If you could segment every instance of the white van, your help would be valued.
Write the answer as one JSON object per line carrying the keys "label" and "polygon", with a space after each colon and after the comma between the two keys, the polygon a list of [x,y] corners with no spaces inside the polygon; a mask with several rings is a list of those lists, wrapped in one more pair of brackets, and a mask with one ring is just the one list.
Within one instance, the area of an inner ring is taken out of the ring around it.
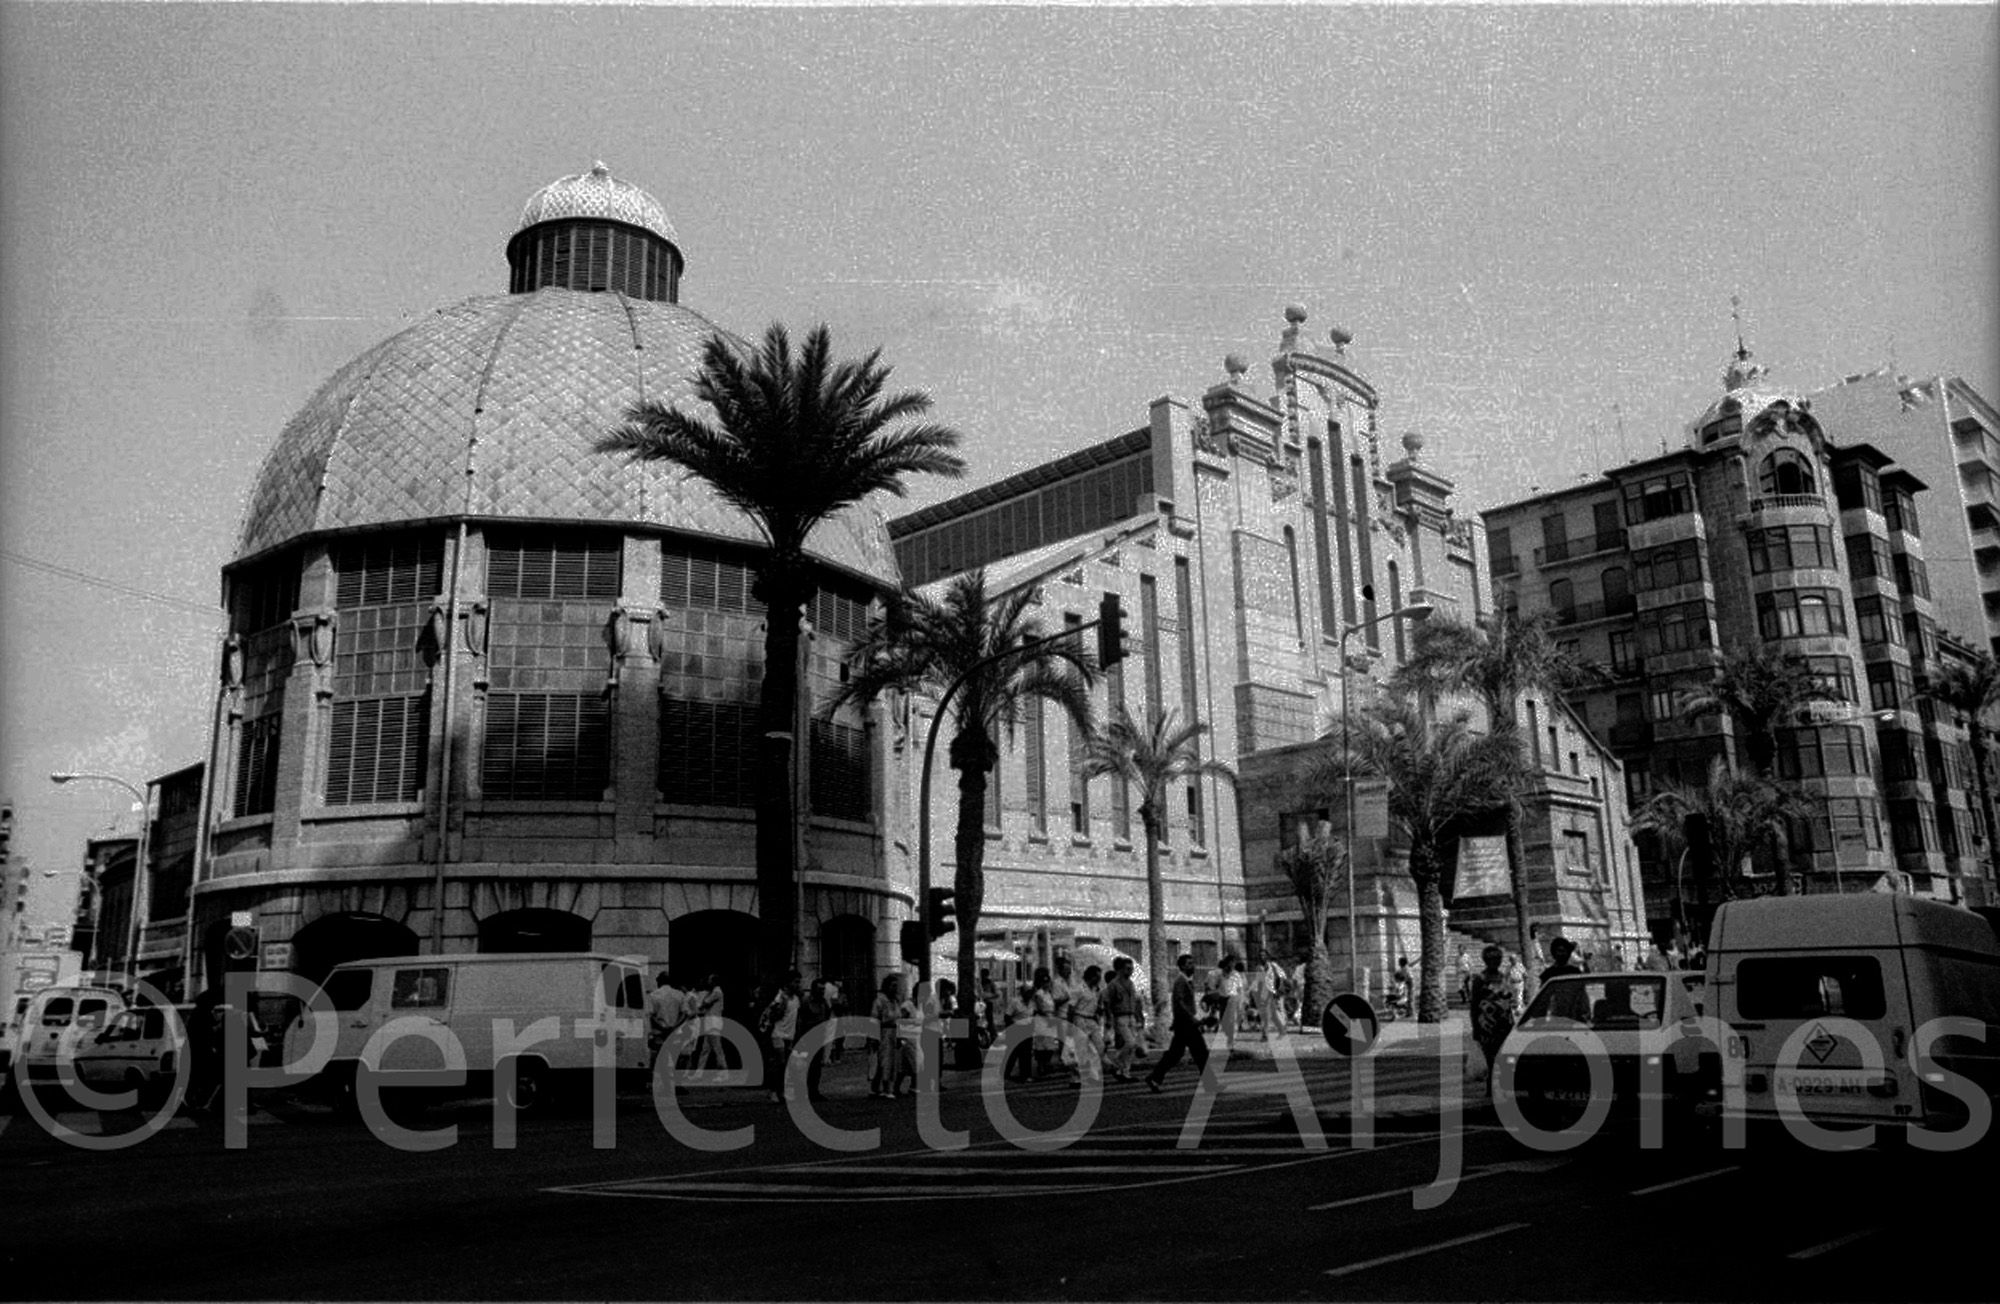
{"label": "white van", "polygon": [[37,992],[24,1013],[13,1069],[15,1083],[24,1088],[32,1083],[52,1083],[59,1079],[59,1061],[66,1056],[72,1057],[127,1007],[123,992],[105,985],[53,986]]}
{"label": "white van", "polygon": [[[1991,1097],[2000,1097],[2000,940],[1987,920],[1969,911],[1900,893],[1761,898],[1724,903],[1713,922],[1708,947],[1707,1007],[1733,1030],[1726,1053],[1742,1061],[1746,1117],[1776,1119],[1780,1092],[1795,1100],[1806,1118],[1820,1125],[1885,1124],[1954,1132],[1967,1118],[1967,1105],[1942,1088],[1946,1070],[1969,1080]],[[1928,1022],[1946,1016],[1969,1018],[1985,1025],[1984,1044],[1967,1037],[1943,1037],[1929,1047],[1936,1067],[1920,1076],[1915,1065],[1916,1037]],[[1882,1070],[1867,1069],[1855,1030],[1880,1047]],[[1796,1047],[1787,1064],[1778,1062],[1788,1040]]]}
{"label": "white van", "polygon": [[[351,1109],[358,1074],[372,1074],[378,1087],[393,1088],[445,1067],[443,1051],[420,1035],[369,1048],[376,1031],[396,1019],[415,1018],[415,1026],[447,1031],[464,1051],[466,1084],[451,1093],[477,1096],[492,1092],[495,1061],[494,1021],[511,1018],[517,1037],[533,1023],[552,1016],[560,1020],[560,1036],[519,1051],[511,1104],[524,1111],[544,1105],[551,1091],[571,1079],[588,1079],[597,1045],[612,1044],[612,1061],[621,1077],[642,1077],[649,1069],[642,961],[597,954],[561,953],[443,955],[360,960],[336,966],[322,987],[338,1019],[338,1040],[330,1062],[316,1079]],[[284,1057],[287,1064],[301,1060],[311,1040],[312,1026],[302,1014],[286,1031]]]}

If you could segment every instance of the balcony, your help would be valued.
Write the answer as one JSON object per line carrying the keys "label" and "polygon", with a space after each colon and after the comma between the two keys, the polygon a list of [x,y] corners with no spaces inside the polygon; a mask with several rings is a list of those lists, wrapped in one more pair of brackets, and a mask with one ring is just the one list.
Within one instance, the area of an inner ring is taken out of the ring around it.
{"label": "balcony", "polygon": [[1534,563],[1539,567],[1577,561],[1626,548],[1627,534],[1623,529],[1579,539],[1550,544],[1533,550]]}
{"label": "balcony", "polygon": [[1560,626],[1570,626],[1629,615],[1636,611],[1636,596],[1628,594],[1622,597],[1608,600],[1579,603],[1553,609],[1556,624]]}
{"label": "balcony", "polygon": [[1825,513],[1827,506],[1825,500],[1818,494],[1767,494],[1750,499],[1746,515],[1753,516],[1768,512],[1796,509],[1816,509]]}

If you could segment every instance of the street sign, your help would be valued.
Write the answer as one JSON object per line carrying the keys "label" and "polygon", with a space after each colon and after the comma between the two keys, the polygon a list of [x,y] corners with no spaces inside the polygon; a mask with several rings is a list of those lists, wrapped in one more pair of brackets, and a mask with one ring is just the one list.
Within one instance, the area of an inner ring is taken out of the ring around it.
{"label": "street sign", "polygon": [[44,929],[45,945],[54,948],[67,948],[70,942],[71,929],[69,925],[61,924],[50,924]]}
{"label": "street sign", "polygon": [[261,953],[260,968],[268,971],[275,970],[280,971],[290,969],[292,964],[292,943],[287,942],[268,942],[263,944]]}
{"label": "street sign", "polygon": [[245,928],[253,926],[255,922],[254,911],[233,911],[230,917],[230,923],[233,928]]}
{"label": "street sign", "polygon": [[1364,1055],[1371,1049],[1378,1035],[1379,1025],[1373,1008],[1365,998],[1351,992],[1340,994],[1327,1004],[1322,1017],[1322,1030],[1331,1048],[1339,1054],[1350,1056]]}
{"label": "street sign", "polygon": [[1387,783],[1380,780],[1361,780],[1356,783],[1354,795],[1355,811],[1355,833],[1358,838],[1386,839],[1390,833]]}
{"label": "street sign", "polygon": [[256,930],[251,927],[232,927],[226,935],[224,944],[226,957],[232,961],[244,961],[256,958],[257,954],[258,939]]}

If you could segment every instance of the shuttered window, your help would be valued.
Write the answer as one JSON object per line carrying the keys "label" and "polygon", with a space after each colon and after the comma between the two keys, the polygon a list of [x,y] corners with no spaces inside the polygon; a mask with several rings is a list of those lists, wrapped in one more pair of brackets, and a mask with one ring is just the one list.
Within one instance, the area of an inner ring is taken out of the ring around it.
{"label": "shuttered window", "polygon": [[860,822],[870,821],[869,772],[865,729],[816,718],[812,722],[809,785],[813,814]]}
{"label": "shuttered window", "polygon": [[238,759],[233,808],[236,817],[271,813],[275,806],[276,772],[279,757],[282,717],[277,711],[256,719],[247,719],[240,725]]}
{"label": "shuttered window", "polygon": [[752,596],[754,573],[746,556],[669,544],[663,548],[660,597],[664,606],[763,615],[765,605]]}
{"label": "shuttered window", "polygon": [[336,606],[348,609],[434,599],[442,589],[442,537],[402,535],[343,545],[334,551],[333,560],[336,576]]}
{"label": "shuttered window", "polygon": [[379,698],[335,702],[332,711],[325,801],[332,805],[377,802],[407,802],[416,800],[423,782],[428,722],[424,696]]}
{"label": "shuttered window", "polygon": [[497,800],[602,800],[610,783],[609,749],[610,729],[607,701],[599,694],[523,693],[493,693],[488,698],[482,764],[483,796]]}
{"label": "shuttered window", "polygon": [[823,588],[815,596],[812,613],[813,626],[818,633],[851,643],[857,643],[865,637],[867,629],[868,600],[829,591]]}
{"label": "shuttered window", "polygon": [[754,703],[694,701],[661,697],[659,784],[662,801],[675,804],[737,808],[754,808],[756,795],[757,709]]}
{"label": "shuttered window", "polygon": [[622,567],[622,540],[615,534],[496,533],[488,537],[488,597],[539,600],[599,598],[616,598],[620,592]]}

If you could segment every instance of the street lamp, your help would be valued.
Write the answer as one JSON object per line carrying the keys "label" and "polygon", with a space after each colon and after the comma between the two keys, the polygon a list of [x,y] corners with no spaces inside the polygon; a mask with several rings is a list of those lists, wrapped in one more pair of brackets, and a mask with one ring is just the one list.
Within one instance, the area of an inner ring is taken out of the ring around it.
{"label": "street lamp", "polygon": [[[53,783],[60,785],[79,780],[90,780],[112,784],[125,788],[139,803],[141,819],[135,852],[134,882],[126,954],[126,982],[128,988],[134,987],[147,881],[147,854],[150,819],[146,792],[128,781],[113,775],[85,772],[54,772],[50,777]],[[94,936],[92,945],[101,952],[101,944]]]}
{"label": "street lamp", "polygon": [[1428,618],[1435,608],[1432,603],[1419,601],[1343,628],[1337,648],[1341,674],[1342,757],[1346,816],[1344,830],[1346,858],[1347,906],[1349,929],[1349,990],[1358,992],[1358,937],[1354,863],[1354,825],[1355,819],[1351,743],[1351,726],[1348,686],[1351,672],[1346,659],[1347,641],[1354,633],[1403,616],[1417,622]]}

